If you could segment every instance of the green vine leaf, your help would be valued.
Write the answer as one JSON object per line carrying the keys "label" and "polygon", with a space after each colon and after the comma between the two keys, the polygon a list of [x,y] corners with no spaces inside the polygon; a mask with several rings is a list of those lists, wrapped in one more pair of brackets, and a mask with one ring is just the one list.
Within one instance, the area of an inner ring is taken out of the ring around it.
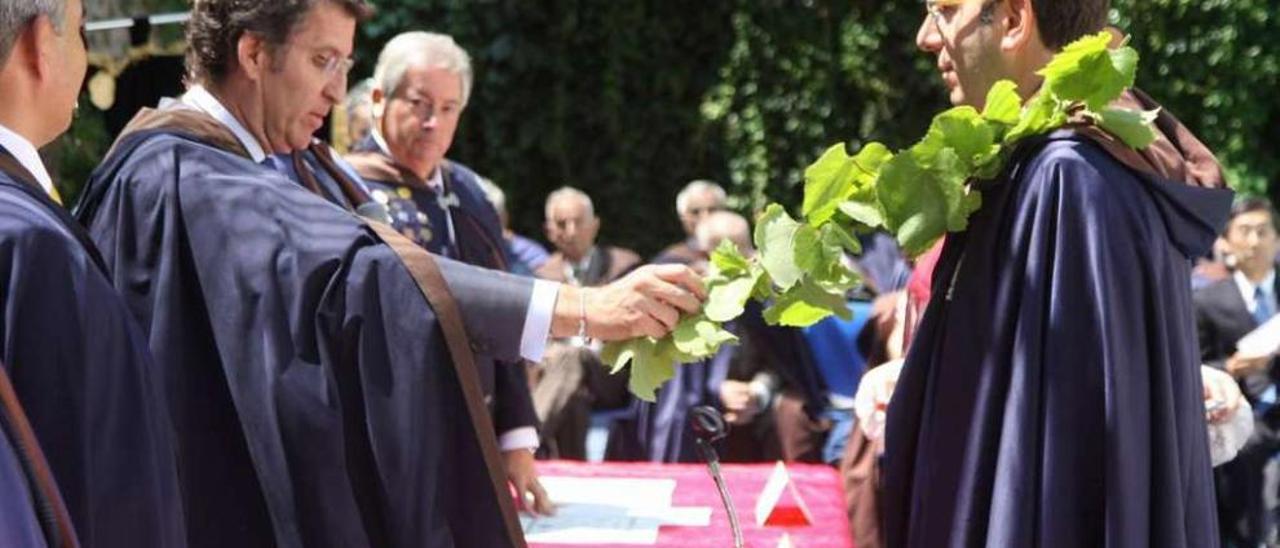
{"label": "green vine leaf", "polygon": [[1020,118],[1022,107],[1022,100],[1017,91],[1017,85],[1011,81],[1005,80],[996,83],[988,93],[982,117],[989,121],[1011,126],[1017,124]]}
{"label": "green vine leaf", "polygon": [[1067,46],[1044,68],[1037,73],[1045,78],[1044,86],[1062,101],[1081,102],[1091,111],[1100,111],[1121,95],[1123,91],[1133,85],[1138,57],[1136,52],[1130,48],[1121,48],[1114,52],[1108,47],[1113,37],[1106,31],[1085,37]]}
{"label": "green vine leaf", "polygon": [[1100,127],[1118,138],[1127,145],[1135,149],[1143,149],[1151,145],[1158,138],[1151,125],[1159,114],[1159,110],[1147,111],[1139,111],[1115,108],[1108,108],[1099,113],[1097,121]]}
{"label": "green vine leaf", "polygon": [[795,285],[803,276],[803,272],[796,262],[795,237],[801,225],[791,218],[779,204],[771,204],[759,219],[755,232],[755,244],[759,250],[763,266],[777,286],[785,290]]}

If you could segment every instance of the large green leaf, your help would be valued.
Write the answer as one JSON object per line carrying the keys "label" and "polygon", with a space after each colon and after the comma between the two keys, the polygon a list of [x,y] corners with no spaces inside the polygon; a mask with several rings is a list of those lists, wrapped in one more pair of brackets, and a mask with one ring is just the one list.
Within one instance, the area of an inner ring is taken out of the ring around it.
{"label": "large green leaf", "polygon": [[764,318],[769,324],[793,327],[808,327],[832,315],[837,315],[846,319],[851,318],[852,313],[849,309],[843,295],[829,292],[809,280],[779,296],[776,302],[765,311]]}
{"label": "large green leaf", "polygon": [[847,154],[845,145],[841,143],[832,146],[814,163],[805,170],[804,202],[802,212],[808,222],[817,225],[826,222],[835,213],[837,205],[854,191],[854,171],[857,167],[852,158]]}
{"label": "large green leaf", "polygon": [[1106,31],[1083,37],[1067,46],[1037,73],[1045,78],[1044,86],[1060,99],[1070,102],[1082,102],[1092,111],[1100,111],[1121,95],[1123,91],[1133,85],[1137,54],[1120,53],[1113,56],[1109,46],[1112,38]]}
{"label": "large green leaf", "polygon": [[1098,124],[1105,130],[1118,138],[1131,148],[1142,149],[1147,147],[1158,138],[1152,125],[1158,114],[1158,110],[1144,111],[1116,108],[1106,108],[1098,115]]}
{"label": "large green leaf", "polygon": [[771,204],[760,218],[755,231],[755,242],[763,265],[774,283],[785,290],[796,284],[803,277],[803,271],[797,266],[794,244],[795,235],[801,225],[787,214],[783,207],[777,204]]}
{"label": "large green leaf", "polygon": [[703,310],[707,318],[719,322],[725,322],[735,319],[743,313],[745,306],[757,284],[758,277],[750,274],[711,286],[708,290],[708,298]]}
{"label": "large green leaf", "polygon": [[1007,80],[1001,80],[994,85],[988,93],[982,115],[986,120],[1011,126],[1017,124],[1020,118],[1022,106],[1022,100],[1017,91],[1017,86],[1014,82]]}

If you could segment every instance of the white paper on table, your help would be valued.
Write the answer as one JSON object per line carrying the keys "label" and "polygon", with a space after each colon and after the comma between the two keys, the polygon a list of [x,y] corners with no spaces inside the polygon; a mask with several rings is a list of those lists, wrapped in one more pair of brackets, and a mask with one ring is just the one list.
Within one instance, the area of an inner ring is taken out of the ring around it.
{"label": "white paper on table", "polygon": [[1276,315],[1240,339],[1237,344],[1237,356],[1241,358],[1258,358],[1272,355],[1280,351],[1280,315]]}
{"label": "white paper on table", "polygon": [[556,506],[556,515],[533,517],[522,513],[521,520],[527,542],[557,544],[625,544],[652,545],[657,542],[660,525],[702,527],[710,525],[711,507],[671,507],[675,486],[675,480],[611,478],[583,478],[544,476],[538,479]]}

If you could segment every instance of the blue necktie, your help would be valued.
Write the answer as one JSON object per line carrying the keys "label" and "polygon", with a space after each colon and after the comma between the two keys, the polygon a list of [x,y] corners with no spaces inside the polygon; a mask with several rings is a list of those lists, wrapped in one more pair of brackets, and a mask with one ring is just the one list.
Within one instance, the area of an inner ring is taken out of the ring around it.
{"label": "blue necktie", "polygon": [[1262,286],[1258,286],[1255,290],[1254,296],[1255,298],[1255,307],[1253,315],[1259,326],[1269,320],[1274,315],[1274,311],[1267,295]]}

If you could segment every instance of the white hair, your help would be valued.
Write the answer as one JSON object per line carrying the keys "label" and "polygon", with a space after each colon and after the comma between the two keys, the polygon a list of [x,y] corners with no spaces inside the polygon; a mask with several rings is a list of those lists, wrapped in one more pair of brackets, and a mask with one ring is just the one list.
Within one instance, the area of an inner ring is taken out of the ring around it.
{"label": "white hair", "polygon": [[362,107],[369,106],[371,101],[371,93],[374,86],[372,78],[367,78],[357,83],[349,89],[344,103],[344,107],[349,117],[354,116],[357,110]]}
{"label": "white hair", "polygon": [[714,182],[707,180],[694,180],[687,184],[678,194],[676,200],[676,208],[679,215],[687,213],[688,203],[694,194],[698,194],[706,192],[710,192],[714,194],[718,202],[722,205],[726,202],[727,198],[726,191],[719,185]]}
{"label": "white hair", "polygon": [[595,212],[592,200],[587,194],[582,191],[572,187],[564,186],[549,194],[546,201],[546,216],[550,218],[550,210],[553,204],[564,199],[572,199],[577,200],[585,206],[588,217],[595,217]]}
{"label": "white hair", "polygon": [[387,95],[395,93],[409,69],[420,64],[430,68],[442,68],[458,76],[461,82],[462,105],[465,107],[469,100],[473,83],[473,71],[469,55],[448,35],[422,31],[412,31],[397,35],[386,44],[379,55],[373,78],[375,86]]}
{"label": "white hair", "polygon": [[505,192],[490,179],[483,177],[478,177],[479,184],[487,199],[494,207],[499,212],[505,211],[506,207],[506,197]]}
{"label": "white hair", "polygon": [[45,15],[49,17],[56,31],[60,34],[64,31],[66,15],[66,0],[0,0],[0,64],[7,63],[15,43],[22,27],[38,16]]}
{"label": "white hair", "polygon": [[749,250],[751,243],[750,225],[746,219],[735,212],[722,210],[710,214],[698,223],[695,232],[695,236],[700,248],[709,252],[717,247],[722,240],[727,239],[734,242],[744,253]]}

